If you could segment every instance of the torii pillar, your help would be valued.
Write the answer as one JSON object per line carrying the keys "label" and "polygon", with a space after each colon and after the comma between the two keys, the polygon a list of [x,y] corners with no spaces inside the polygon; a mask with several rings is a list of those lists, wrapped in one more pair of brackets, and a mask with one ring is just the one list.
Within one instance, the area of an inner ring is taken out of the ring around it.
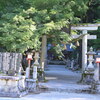
{"label": "torii pillar", "polygon": [[[87,66],[87,54],[86,56],[87,50],[87,45],[88,33],[87,35],[88,31],[92,30],[90,31],[95,30],[99,29],[98,28],[98,24],[89,24],[87,25],[83,25],[73,26],[72,25],[71,30],[78,30],[82,31],[82,35],[83,33],[84,35],[82,39],[82,73],[84,71]],[[90,34],[90,36],[91,36],[91,35]],[[90,39],[91,39],[91,38],[90,37]]]}
{"label": "torii pillar", "polygon": [[[87,66],[87,54],[86,56],[87,50],[87,35],[84,35],[82,41],[82,71],[84,71]],[[87,30],[82,30],[82,34],[87,34]]]}
{"label": "torii pillar", "polygon": [[48,36],[44,35],[42,37],[42,45],[41,52],[40,65],[43,72],[44,70],[44,68],[46,65],[47,60],[46,62],[47,59],[47,37]]}

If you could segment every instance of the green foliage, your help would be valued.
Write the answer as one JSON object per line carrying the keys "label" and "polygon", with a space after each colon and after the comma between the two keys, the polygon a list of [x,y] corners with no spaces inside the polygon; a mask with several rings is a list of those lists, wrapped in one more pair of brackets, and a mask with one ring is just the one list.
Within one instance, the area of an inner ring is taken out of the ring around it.
{"label": "green foliage", "polygon": [[[100,25],[100,0],[91,0],[91,2],[89,2],[89,8],[87,12],[87,14],[85,20],[88,22],[94,23],[92,22],[99,23]],[[96,49],[100,49],[100,26],[97,31],[94,31],[89,34],[97,35],[97,39],[95,40],[89,41],[89,46],[93,46],[94,48],[94,49],[98,50]]]}
{"label": "green foliage", "polygon": [[34,40],[31,38],[34,34],[35,29],[36,31],[36,27],[35,22],[30,19],[26,19],[22,16],[18,15],[14,15],[13,13],[6,13],[8,14],[3,14],[1,18],[2,18],[2,21],[0,21],[1,22],[0,25],[1,26],[0,29],[0,34],[1,32],[0,38],[0,42],[1,46],[6,48],[7,51],[20,52],[24,52],[26,49],[34,47]]}
{"label": "green foliage", "polygon": [[15,10],[21,9],[25,9],[29,7],[29,4],[25,2],[27,0],[0,0],[0,11],[4,12],[2,13],[7,12],[11,12]]}
{"label": "green foliage", "polygon": [[91,41],[90,39],[89,43],[89,47],[91,47],[91,46],[95,49],[97,50],[100,49],[100,28],[97,29],[99,30],[91,32],[90,34],[93,35],[97,35],[97,39]]}
{"label": "green foliage", "polygon": [[[82,15],[87,9],[87,5],[86,7],[87,2],[85,0],[81,0],[81,2],[78,0],[11,0],[5,1],[7,0],[1,0],[0,3],[2,11],[1,14],[0,27],[0,43],[1,47],[3,47],[8,51],[19,52],[23,52],[29,48],[34,48],[35,50],[39,50],[41,47],[41,38],[44,34],[52,38],[48,39],[51,43],[53,42],[57,44],[56,48],[54,49],[58,50],[58,46],[60,48],[63,46],[59,46],[63,43],[65,44],[70,40],[69,35],[62,30],[63,27],[68,27],[69,24],[73,23],[77,23],[80,19],[78,16]],[[59,49],[58,53],[60,53],[61,50]]]}

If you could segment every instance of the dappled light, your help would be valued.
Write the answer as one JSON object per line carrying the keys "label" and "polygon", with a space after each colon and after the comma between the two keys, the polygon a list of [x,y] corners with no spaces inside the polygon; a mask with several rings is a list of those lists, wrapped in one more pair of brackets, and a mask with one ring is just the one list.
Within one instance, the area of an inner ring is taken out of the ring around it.
{"label": "dappled light", "polygon": [[100,98],[100,0],[0,0],[0,100],[99,100]]}

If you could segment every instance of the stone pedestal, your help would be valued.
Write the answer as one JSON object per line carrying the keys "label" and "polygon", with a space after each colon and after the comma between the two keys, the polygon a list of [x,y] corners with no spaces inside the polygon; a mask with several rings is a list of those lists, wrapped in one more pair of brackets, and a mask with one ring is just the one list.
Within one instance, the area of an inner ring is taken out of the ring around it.
{"label": "stone pedestal", "polygon": [[37,81],[37,67],[38,66],[34,65],[33,70],[33,80]]}
{"label": "stone pedestal", "polygon": [[82,77],[81,81],[84,83],[91,84],[95,81],[94,78],[94,70],[95,70],[93,62],[95,60],[93,59],[95,54],[96,54],[93,50],[93,48],[91,47],[89,52],[87,53],[88,57],[88,64],[83,73],[82,72]]}
{"label": "stone pedestal", "polygon": [[29,78],[30,76],[30,68],[28,66],[26,69],[26,78]]}
{"label": "stone pedestal", "polygon": [[95,81],[98,81],[99,83],[99,64],[98,62],[96,68],[95,66],[94,77]]}
{"label": "stone pedestal", "polygon": [[37,90],[37,85],[36,80],[30,79],[26,79],[26,85],[28,92],[36,92]]}
{"label": "stone pedestal", "polygon": [[84,74],[85,75],[84,82],[87,84],[92,84],[94,80],[94,76],[93,78],[94,74],[94,71],[86,70]]}
{"label": "stone pedestal", "polygon": [[23,76],[17,77],[19,76],[0,76],[0,96],[3,97],[21,97],[27,94],[28,92],[27,90],[26,92],[25,83],[25,77]]}

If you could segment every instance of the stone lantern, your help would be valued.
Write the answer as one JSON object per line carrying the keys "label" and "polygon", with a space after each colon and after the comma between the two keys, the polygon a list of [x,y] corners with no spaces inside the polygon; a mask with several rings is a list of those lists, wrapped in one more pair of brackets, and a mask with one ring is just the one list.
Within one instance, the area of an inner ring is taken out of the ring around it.
{"label": "stone lantern", "polygon": [[93,48],[91,47],[89,52],[87,53],[88,59],[88,65],[86,69],[86,70],[93,71],[94,71],[94,67],[93,63],[94,59],[94,55],[96,54],[93,50]]}
{"label": "stone lantern", "polygon": [[94,55],[97,53],[94,52],[92,47],[91,47],[89,52],[87,52],[88,60],[88,64],[85,70],[85,74],[84,72],[85,78],[84,82],[88,84],[92,84],[94,81],[94,74],[95,70],[93,62],[94,62]]}
{"label": "stone lantern", "polygon": [[39,59],[39,53],[34,51],[33,53],[29,54],[28,53],[27,60],[29,60],[29,62],[32,60],[32,55],[31,54],[35,53],[34,58],[35,61],[34,64],[32,64],[31,68],[32,74],[30,78],[30,63],[28,66],[28,67],[26,71],[27,72],[26,76],[28,76],[28,78],[26,77],[27,78],[26,81],[26,87],[27,87],[29,92],[33,92],[37,91],[37,68],[39,65],[38,61]]}

